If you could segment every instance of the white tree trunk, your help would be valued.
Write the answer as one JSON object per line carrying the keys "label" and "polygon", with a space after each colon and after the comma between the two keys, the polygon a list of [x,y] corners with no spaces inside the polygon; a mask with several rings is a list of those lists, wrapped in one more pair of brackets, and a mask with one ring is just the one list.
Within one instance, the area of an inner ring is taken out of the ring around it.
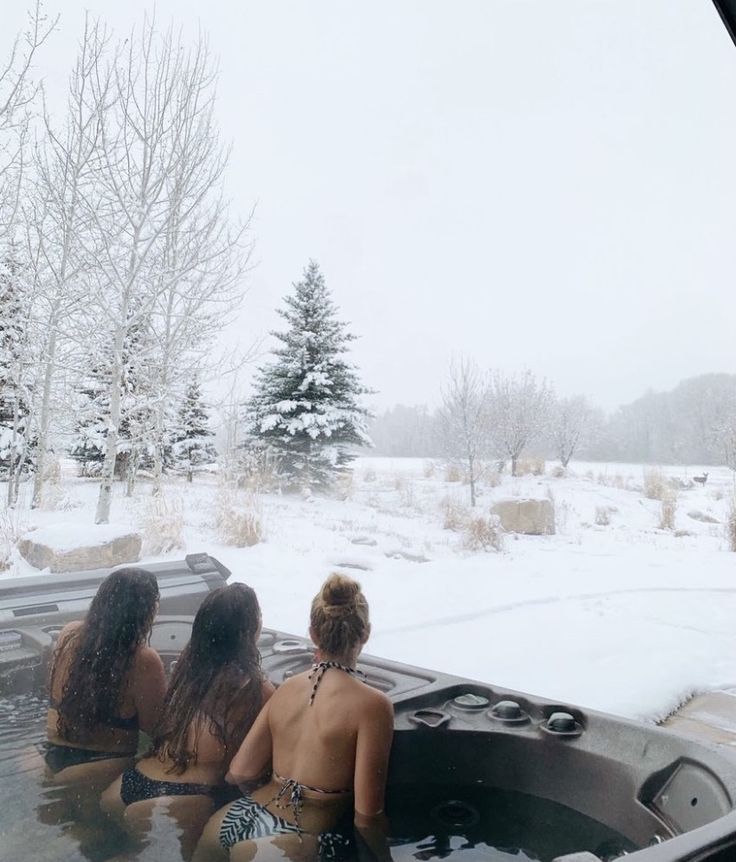
{"label": "white tree trunk", "polygon": [[100,488],[95,516],[95,524],[109,524],[117,446],[121,414],[122,359],[125,334],[125,330],[121,326],[116,333],[113,364],[110,388],[110,413],[106,441],[106,450],[102,468]]}
{"label": "white tree trunk", "polygon": [[44,365],[43,387],[39,421],[39,430],[36,467],[34,479],[31,508],[37,508],[42,504],[43,490],[51,415],[50,411],[52,383],[55,370],[55,360],[57,337],[55,315],[52,315],[51,324],[52,329],[49,338]]}

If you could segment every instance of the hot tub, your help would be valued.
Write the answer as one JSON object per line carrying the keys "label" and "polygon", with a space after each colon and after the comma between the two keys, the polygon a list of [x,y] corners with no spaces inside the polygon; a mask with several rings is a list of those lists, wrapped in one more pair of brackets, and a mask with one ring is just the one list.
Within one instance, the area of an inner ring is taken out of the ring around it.
{"label": "hot tub", "polygon": [[[364,655],[358,664],[368,683],[387,693],[395,706],[395,734],[390,766],[388,801],[394,859],[457,858],[553,862],[608,862],[625,854],[634,862],[732,862],[736,859],[736,758],[726,747],[694,742],[665,730],[501,688]],[[29,755],[29,744],[43,737],[45,704],[42,691],[48,657],[56,634],[68,620],[83,616],[105,571],[77,576],[44,576],[0,582],[0,792],[4,801],[0,814],[0,858],[75,862],[85,858],[106,859],[119,852],[119,835],[107,843],[104,834],[91,852],[89,835],[81,838],[51,815],[54,792],[44,786],[40,760]],[[161,606],[150,639],[170,669],[189,637],[194,613],[208,591],[225,582],[228,571],[208,555],[194,555],[185,561],[148,566],[159,579]],[[313,646],[305,639],[266,628],[259,639],[264,670],[276,685],[311,666]],[[174,850],[163,862],[180,862]]]}

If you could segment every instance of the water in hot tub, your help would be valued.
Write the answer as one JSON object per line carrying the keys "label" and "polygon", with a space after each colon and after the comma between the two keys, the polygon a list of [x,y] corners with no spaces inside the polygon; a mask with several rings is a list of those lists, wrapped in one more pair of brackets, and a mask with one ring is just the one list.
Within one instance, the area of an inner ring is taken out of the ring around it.
{"label": "water in hot tub", "polygon": [[[602,859],[613,859],[635,848],[623,838],[601,824],[558,804],[525,795],[491,789],[444,786],[420,787],[411,785],[391,787],[386,805],[391,821],[393,860],[491,860],[495,862],[550,862],[556,856],[580,850],[591,850]],[[166,817],[157,822],[150,847],[140,853],[128,845],[126,836],[99,815],[90,822],[77,822],[70,816],[64,789],[45,782],[43,761],[35,745],[44,739],[46,701],[32,694],[0,697],[0,862],[104,862],[115,857],[163,862],[181,862],[177,830]]]}

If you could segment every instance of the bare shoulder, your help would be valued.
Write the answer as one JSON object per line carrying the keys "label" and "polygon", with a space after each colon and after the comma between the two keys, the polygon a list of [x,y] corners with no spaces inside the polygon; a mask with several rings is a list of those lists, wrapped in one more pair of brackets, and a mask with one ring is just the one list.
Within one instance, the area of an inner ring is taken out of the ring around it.
{"label": "bare shoulder", "polygon": [[278,711],[289,710],[291,705],[304,702],[310,684],[305,673],[301,673],[283,681],[278,687],[272,686],[270,682],[266,681],[265,686],[270,686],[272,692],[266,696],[266,689],[264,686],[264,701],[274,705],[274,709]]}
{"label": "bare shoulder", "polygon": [[57,644],[62,643],[66,638],[75,633],[82,627],[83,621],[79,620],[75,620],[66,624],[60,631],[57,640]]}
{"label": "bare shoulder", "polygon": [[261,683],[261,695],[262,703],[265,705],[270,699],[274,694],[276,690],[275,686],[272,684],[268,678],[264,677]]}
{"label": "bare shoulder", "polygon": [[83,622],[82,620],[74,620],[66,624],[61,630],[59,636],[66,635],[78,630],[82,626]]}
{"label": "bare shoulder", "polygon": [[81,620],[76,620],[68,623],[60,630],[54,646],[54,652],[58,657],[69,641],[81,628],[83,624]]}
{"label": "bare shoulder", "polygon": [[363,691],[364,704],[366,709],[370,714],[371,718],[389,716],[393,717],[393,705],[387,694],[365,684]]}
{"label": "bare shoulder", "polygon": [[287,698],[309,685],[308,672],[305,671],[288,678],[283,681],[278,687],[274,689],[275,693],[274,696],[280,699]]}
{"label": "bare shoulder", "polygon": [[142,645],[136,652],[134,661],[134,665],[136,672],[144,674],[163,670],[163,663],[161,658],[157,651],[148,645]]}

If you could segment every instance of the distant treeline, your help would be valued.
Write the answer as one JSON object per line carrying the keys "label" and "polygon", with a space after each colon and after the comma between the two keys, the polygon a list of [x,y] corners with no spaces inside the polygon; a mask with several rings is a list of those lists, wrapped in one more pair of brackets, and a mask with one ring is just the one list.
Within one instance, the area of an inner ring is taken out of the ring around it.
{"label": "distant treeline", "polygon": [[[600,411],[595,431],[575,454],[575,459],[645,463],[731,465],[736,439],[736,374],[716,373],[686,379],[669,392],[648,391],[639,398],[607,415]],[[383,456],[442,458],[448,455],[441,408],[430,409],[426,406],[397,405],[375,417],[370,432],[375,445],[375,453]],[[555,447],[543,432],[534,443],[535,454],[555,458]]]}

